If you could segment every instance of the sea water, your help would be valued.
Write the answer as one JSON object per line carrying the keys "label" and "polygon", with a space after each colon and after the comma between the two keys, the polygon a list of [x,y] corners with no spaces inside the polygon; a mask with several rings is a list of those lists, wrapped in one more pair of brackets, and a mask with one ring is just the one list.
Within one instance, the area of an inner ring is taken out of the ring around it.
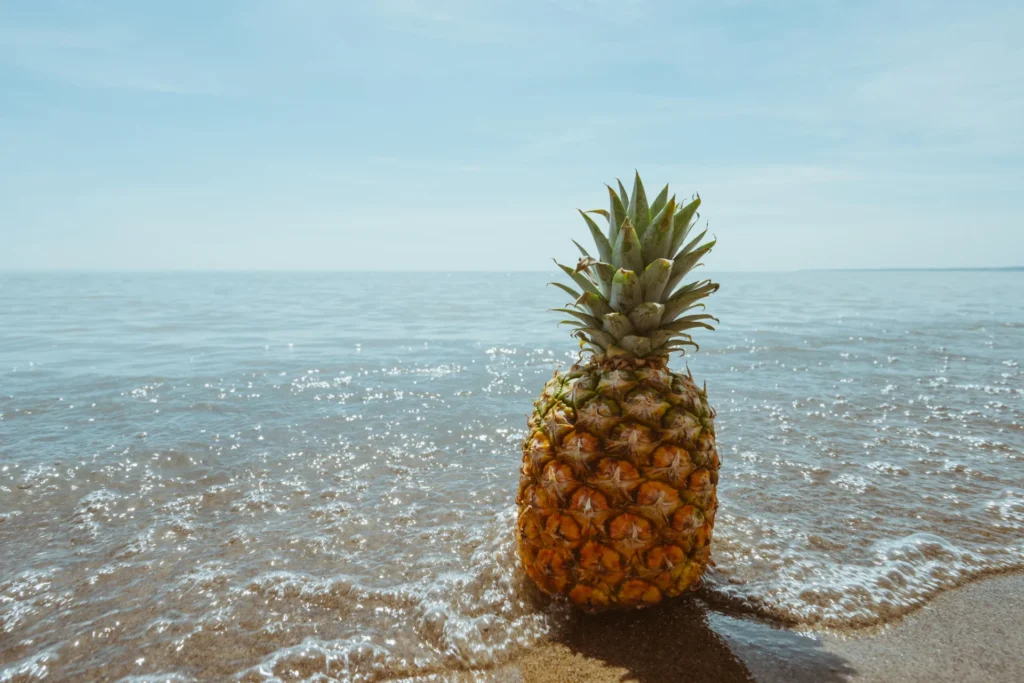
{"label": "sea water", "polygon": [[[515,562],[513,528],[521,442],[532,400],[555,369],[573,364],[579,350],[548,308],[566,303],[544,274],[201,274],[7,274],[0,274],[0,681],[72,680],[314,679],[371,680],[491,666],[562,627],[565,611],[540,600]],[[722,326],[699,336],[700,351],[671,362],[706,383],[717,421],[722,468],[712,559],[702,596],[803,628],[844,628],[885,622],[972,578],[1024,565],[1024,271],[721,274],[722,290],[708,302]]]}

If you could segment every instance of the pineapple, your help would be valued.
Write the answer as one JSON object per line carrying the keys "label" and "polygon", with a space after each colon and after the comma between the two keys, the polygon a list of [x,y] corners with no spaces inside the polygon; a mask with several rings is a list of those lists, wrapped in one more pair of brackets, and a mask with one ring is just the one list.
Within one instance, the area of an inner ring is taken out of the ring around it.
{"label": "pineapple", "polygon": [[[523,450],[516,531],[518,554],[529,576],[544,593],[567,596],[574,605],[587,612],[648,606],[696,587],[708,562],[717,498],[719,459],[715,444],[714,411],[690,374],[673,373],[667,366],[669,353],[696,346],[689,333],[696,328],[712,329],[717,319],[703,312],[700,300],[717,291],[719,285],[707,279],[676,287],[716,242],[701,243],[707,230],[688,240],[701,199],[679,205],[666,186],[650,205],[638,173],[630,197],[620,181],[617,191],[609,186],[610,210],[581,211],[596,244],[596,257],[576,243],[583,255],[575,268],[557,264],[577,288],[553,282],[573,298],[572,308],[554,309],[569,315],[581,348],[590,354],[564,373],[556,372],[536,400]],[[591,217],[592,213],[608,220],[606,233]]]}

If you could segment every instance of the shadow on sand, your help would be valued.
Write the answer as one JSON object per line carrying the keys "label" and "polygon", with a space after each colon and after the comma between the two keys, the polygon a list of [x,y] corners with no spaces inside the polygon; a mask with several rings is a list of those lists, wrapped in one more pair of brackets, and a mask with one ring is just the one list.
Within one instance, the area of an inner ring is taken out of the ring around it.
{"label": "shadow on sand", "polygon": [[[823,649],[819,640],[775,627],[745,616],[726,614],[712,609],[698,597],[683,597],[654,609],[594,616],[575,615],[558,642],[582,658],[572,657],[579,663],[599,661],[620,671],[612,678],[653,683],[695,681],[784,681],[788,683],[846,681],[855,672],[843,659]],[[614,674],[613,669],[601,673]]]}

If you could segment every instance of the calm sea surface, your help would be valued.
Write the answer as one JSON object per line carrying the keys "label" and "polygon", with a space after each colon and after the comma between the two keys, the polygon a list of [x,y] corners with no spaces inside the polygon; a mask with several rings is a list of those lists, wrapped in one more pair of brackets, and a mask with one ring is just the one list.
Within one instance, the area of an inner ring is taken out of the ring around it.
{"label": "calm sea surface", "polygon": [[[329,676],[345,680],[430,674],[497,662],[561,627],[563,612],[541,605],[515,565],[512,534],[519,447],[531,401],[557,366],[572,364],[573,341],[546,308],[565,303],[544,274],[0,274],[0,681],[55,679],[288,680]],[[721,458],[720,505],[705,596],[809,628],[854,626],[888,620],[973,577],[1024,564],[1024,272],[892,272],[726,275],[709,307],[723,322],[686,361],[717,409]]]}

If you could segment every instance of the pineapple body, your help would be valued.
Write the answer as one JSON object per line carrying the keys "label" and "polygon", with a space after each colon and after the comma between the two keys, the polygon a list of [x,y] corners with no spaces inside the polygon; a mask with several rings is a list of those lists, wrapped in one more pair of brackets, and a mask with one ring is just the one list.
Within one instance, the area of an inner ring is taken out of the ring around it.
{"label": "pineapple body", "polygon": [[610,358],[597,354],[586,364],[556,375],[546,384],[529,419],[529,437],[525,439],[518,496],[517,543],[520,560],[533,581],[545,593],[564,596],[584,611],[647,606],[696,587],[708,562],[717,501],[719,459],[715,441],[714,412],[691,376],[670,372],[664,358]]}
{"label": "pineapple body", "polygon": [[[691,238],[701,199],[679,203],[667,185],[650,203],[638,172],[630,195],[620,181],[617,190],[608,185],[609,208],[580,212],[594,241],[594,255],[577,242],[581,257],[575,268],[557,264],[572,284],[552,282],[573,299],[566,307],[553,309],[570,317],[559,323],[571,325],[587,360],[547,382],[529,420],[518,493],[517,546],[522,565],[544,593],[567,596],[572,603],[587,611],[647,606],[697,586],[709,560],[719,466],[712,409],[691,376],[672,373],[666,365],[670,354],[698,347],[691,334],[700,329],[713,330],[718,318],[706,313],[703,301],[720,287],[709,279],[686,282],[686,278],[717,241],[703,242],[707,229]],[[603,229],[591,216],[604,217],[608,229]]]}

